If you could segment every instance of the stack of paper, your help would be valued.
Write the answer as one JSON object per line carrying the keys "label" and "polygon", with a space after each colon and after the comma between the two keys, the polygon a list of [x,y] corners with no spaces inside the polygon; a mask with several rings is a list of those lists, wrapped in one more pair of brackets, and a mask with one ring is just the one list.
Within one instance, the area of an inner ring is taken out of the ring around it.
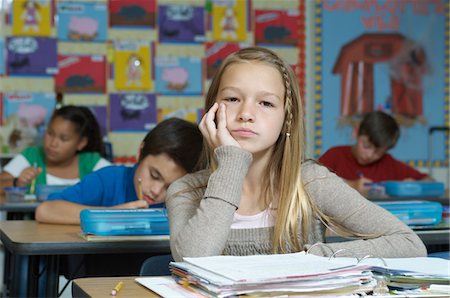
{"label": "stack of paper", "polygon": [[333,295],[371,292],[377,284],[371,272],[367,270],[370,266],[363,264],[354,265],[346,263],[332,262],[327,258],[301,253],[292,254],[244,256],[223,256],[196,258],[184,258],[184,262],[171,262],[171,273],[177,278],[178,282],[190,290],[204,296],[223,297],[245,294],[254,294],[266,296],[296,294],[307,295],[312,294]]}

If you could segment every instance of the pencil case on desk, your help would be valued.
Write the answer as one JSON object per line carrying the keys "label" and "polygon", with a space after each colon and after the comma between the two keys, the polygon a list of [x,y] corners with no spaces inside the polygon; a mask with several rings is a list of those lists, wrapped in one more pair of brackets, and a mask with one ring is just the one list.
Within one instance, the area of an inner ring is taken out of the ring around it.
{"label": "pencil case on desk", "polygon": [[442,219],[442,214],[443,208],[441,203],[437,202],[432,202],[420,200],[412,200],[406,201],[400,200],[402,201],[375,202],[380,206],[390,212],[406,224],[410,226],[435,225],[440,223]]}
{"label": "pencil case on desk", "polygon": [[169,234],[169,226],[166,208],[131,209],[108,209],[85,209],[80,212],[80,225],[83,233],[89,234],[93,234],[101,236],[138,235],[165,235]]}
{"label": "pencil case on desk", "polygon": [[444,191],[444,184],[440,182],[426,181],[385,181],[384,183],[385,191],[388,196],[407,197],[421,197],[434,196],[439,197],[443,195]]}

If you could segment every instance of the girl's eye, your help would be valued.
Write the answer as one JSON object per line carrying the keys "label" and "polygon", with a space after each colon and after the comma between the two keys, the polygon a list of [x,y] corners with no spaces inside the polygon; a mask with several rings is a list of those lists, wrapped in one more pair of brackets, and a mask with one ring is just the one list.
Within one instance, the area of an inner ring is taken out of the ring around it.
{"label": "girl's eye", "polygon": [[226,97],[228,98],[224,98],[223,101],[231,102],[235,102],[239,100],[235,97]]}
{"label": "girl's eye", "polygon": [[151,172],[150,174],[151,178],[155,180],[159,180],[159,175],[158,175],[155,173]]}
{"label": "girl's eye", "polygon": [[274,107],[274,105],[270,102],[266,101],[262,101],[261,104],[266,107]]}

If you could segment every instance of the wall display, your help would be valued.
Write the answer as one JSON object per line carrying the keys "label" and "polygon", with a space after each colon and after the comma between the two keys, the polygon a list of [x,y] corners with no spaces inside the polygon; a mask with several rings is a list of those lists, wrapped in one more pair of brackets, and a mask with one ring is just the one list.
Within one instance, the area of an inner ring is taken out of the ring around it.
{"label": "wall display", "polygon": [[[315,152],[317,156],[332,146],[352,143],[352,129],[367,112],[378,110],[382,110],[394,116],[401,126],[401,137],[397,145],[391,152],[395,157],[417,166],[424,166],[428,158],[428,130],[430,126],[442,126],[448,123],[448,92],[449,71],[445,61],[448,56],[448,13],[448,1],[442,0],[435,1],[401,2],[393,0],[379,0],[367,5],[358,5],[364,1],[348,2],[346,7],[342,1],[327,1],[316,2],[316,32],[320,32],[315,48],[317,52],[316,67],[316,102],[316,136]],[[432,150],[433,162],[442,165],[448,162],[448,134],[437,135]]]}
{"label": "wall display", "polygon": [[52,20],[53,15],[52,12],[52,0],[14,0],[12,3],[12,31],[13,35],[40,36],[50,36],[51,32]]}
{"label": "wall display", "polygon": [[211,79],[215,74],[224,59],[230,54],[237,51],[241,48],[248,46],[249,45],[245,45],[236,43],[216,42],[205,42],[206,62],[206,75],[208,79]]}
{"label": "wall display", "polygon": [[188,5],[161,5],[159,8],[159,38],[160,42],[203,42],[205,38],[205,19],[203,7],[199,7]]}
{"label": "wall display", "polygon": [[212,5],[212,31],[213,39],[219,41],[235,41],[233,42],[245,41],[247,38],[248,6],[248,2],[245,0],[238,1],[230,0],[213,0]]}
{"label": "wall display", "polygon": [[142,93],[122,93],[118,94],[110,94],[110,127],[111,131],[147,131],[156,126],[157,120],[157,115],[156,98],[154,94]]}
{"label": "wall display", "polygon": [[108,15],[107,7],[106,3],[73,2],[57,2],[57,9],[58,20],[57,25],[57,35],[59,40],[78,41],[84,41],[95,42],[106,41],[107,37]]}
{"label": "wall display", "polygon": [[189,94],[194,95],[201,94],[203,89],[202,64],[200,58],[192,57],[156,57],[155,62],[156,88],[156,92],[164,95],[177,94],[184,95]]}
{"label": "wall display", "polygon": [[54,75],[57,71],[57,46],[56,39],[52,38],[38,37],[26,37],[7,37],[6,43],[7,53],[7,71],[8,75]]}
{"label": "wall display", "polygon": [[109,2],[109,19],[111,27],[131,27],[129,28],[138,27],[154,27],[156,18],[156,0],[114,0]]}
{"label": "wall display", "polygon": [[175,117],[187,120],[195,123],[199,123],[202,117],[203,113],[203,97],[196,98],[182,97],[170,97],[162,96],[158,98],[157,104],[158,122],[168,118]]}
{"label": "wall display", "polygon": [[297,46],[299,35],[298,29],[299,17],[299,9],[292,9],[290,10],[255,10],[255,28],[254,32],[255,38],[255,43],[259,45],[275,45]]}
{"label": "wall display", "polygon": [[97,55],[88,56],[74,55],[58,55],[58,60],[59,72],[55,77],[55,91],[63,93],[104,93],[106,88],[106,60],[105,56]]}
{"label": "wall display", "polygon": [[115,85],[118,90],[126,90],[131,91],[148,90],[153,87],[151,72],[152,68],[151,53],[151,47],[150,43],[137,41],[118,41],[114,43],[114,56],[115,54],[114,69]]}
{"label": "wall display", "polygon": [[108,118],[109,120],[107,108],[106,106],[92,105],[88,105],[85,107],[88,107],[92,112],[95,116],[100,127],[100,131],[102,136],[107,136],[108,132],[109,132],[108,123]]}
{"label": "wall display", "polygon": [[3,100],[3,124],[0,130],[0,137],[2,152],[19,152],[29,145],[38,144],[42,141],[46,127],[53,111],[56,101],[54,93],[35,93],[17,92],[15,93],[6,93]]}

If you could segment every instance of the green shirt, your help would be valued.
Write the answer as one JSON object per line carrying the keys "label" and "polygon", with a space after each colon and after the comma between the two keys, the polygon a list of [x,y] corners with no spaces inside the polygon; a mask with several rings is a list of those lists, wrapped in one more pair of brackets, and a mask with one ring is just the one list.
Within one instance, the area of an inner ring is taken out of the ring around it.
{"label": "green shirt", "polygon": [[[42,172],[37,176],[36,181],[36,185],[47,184],[46,177],[46,166],[45,155],[43,147],[27,147],[22,153],[22,154],[30,164],[42,168]],[[100,154],[96,152],[78,152],[79,171],[80,179],[92,172],[98,162],[101,158]]]}

